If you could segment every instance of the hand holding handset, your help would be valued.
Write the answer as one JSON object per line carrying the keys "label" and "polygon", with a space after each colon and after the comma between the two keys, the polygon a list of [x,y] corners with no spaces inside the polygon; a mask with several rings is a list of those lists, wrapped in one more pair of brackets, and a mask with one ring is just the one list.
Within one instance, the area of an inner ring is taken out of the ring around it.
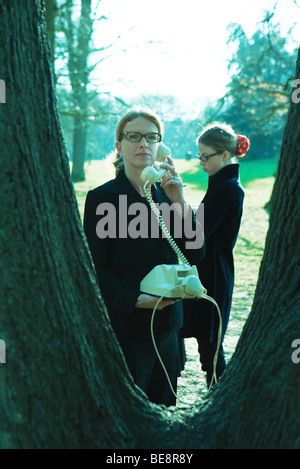
{"label": "hand holding handset", "polygon": [[[167,170],[162,168],[158,170],[153,166],[147,166],[143,171],[141,174],[141,178],[143,182],[147,182],[147,180],[150,185],[154,184],[163,177]],[[167,146],[162,143],[160,143],[158,150],[156,161],[163,163],[167,163],[167,157],[171,155],[171,151],[170,150]]]}

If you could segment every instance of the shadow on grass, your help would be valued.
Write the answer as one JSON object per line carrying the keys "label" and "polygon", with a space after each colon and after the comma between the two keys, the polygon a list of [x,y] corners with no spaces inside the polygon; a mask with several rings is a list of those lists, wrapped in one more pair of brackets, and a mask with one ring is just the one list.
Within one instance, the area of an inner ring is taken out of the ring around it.
{"label": "shadow on grass", "polygon": [[254,250],[254,249],[262,254],[263,254],[264,250],[264,246],[259,245],[259,242],[253,242],[246,238],[241,236],[239,236],[239,240],[240,244],[243,243],[243,247],[247,248],[246,249],[246,254],[244,255],[248,255],[247,253]]}

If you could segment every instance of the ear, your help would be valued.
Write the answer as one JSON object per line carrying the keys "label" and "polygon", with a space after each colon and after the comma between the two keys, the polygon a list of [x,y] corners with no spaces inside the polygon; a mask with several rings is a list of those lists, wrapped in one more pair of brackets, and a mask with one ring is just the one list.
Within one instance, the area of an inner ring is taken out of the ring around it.
{"label": "ear", "polygon": [[230,158],[230,153],[228,151],[224,151],[223,154],[222,158],[224,162],[227,162]]}
{"label": "ear", "polygon": [[116,144],[116,148],[118,152],[119,155],[122,156],[121,143],[122,142],[117,141]]}

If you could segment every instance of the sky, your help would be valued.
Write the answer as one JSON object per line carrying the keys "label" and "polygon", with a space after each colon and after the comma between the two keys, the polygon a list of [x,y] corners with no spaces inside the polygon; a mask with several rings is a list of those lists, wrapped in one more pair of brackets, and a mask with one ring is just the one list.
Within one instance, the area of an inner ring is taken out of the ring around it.
{"label": "sky", "polygon": [[[257,23],[264,18],[264,13],[276,4],[275,18],[280,24],[283,35],[300,16],[300,0],[215,0],[151,0],[151,2],[142,0],[94,0],[94,4],[98,4],[97,15],[104,15],[107,19],[98,21],[93,38],[96,48],[113,44],[98,57],[106,57],[100,64],[93,75],[94,84],[100,90],[107,91],[126,100],[133,96],[142,96],[146,94],[161,95],[174,95],[182,107],[189,109],[196,103],[205,103],[223,97],[229,78],[227,63],[231,52],[226,43],[228,36],[227,28],[229,23],[237,23],[241,24],[247,36],[251,36],[255,31]],[[299,44],[300,36],[300,25],[299,19],[294,38]]]}

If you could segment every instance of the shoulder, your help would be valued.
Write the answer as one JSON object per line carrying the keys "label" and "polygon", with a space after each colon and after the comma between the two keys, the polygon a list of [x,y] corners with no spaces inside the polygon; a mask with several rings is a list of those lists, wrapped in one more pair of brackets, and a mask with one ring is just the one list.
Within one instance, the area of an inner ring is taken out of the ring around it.
{"label": "shoulder", "polygon": [[239,180],[239,178],[232,177],[225,180],[221,181],[217,184],[213,186],[211,192],[216,194],[223,195],[226,193],[228,194],[233,193],[244,193],[244,190]]}
{"label": "shoulder", "polygon": [[241,184],[240,183],[239,179],[235,178],[233,178],[226,181],[224,181],[224,183],[220,185],[220,196],[225,197],[231,201],[232,202],[239,203],[243,201],[245,193],[243,188]]}
{"label": "shoulder", "polygon": [[208,190],[202,202],[204,202],[204,208],[206,204],[206,207],[209,212],[212,206],[217,207],[224,209],[228,206],[232,208],[235,207],[240,207],[243,205],[244,197],[245,193],[243,188],[237,178],[228,178],[227,180],[220,181]]}
{"label": "shoulder", "polygon": [[240,192],[244,193],[244,190],[242,186],[239,178],[231,178],[224,182],[224,184],[227,188],[229,191]]}
{"label": "shoulder", "polygon": [[116,180],[114,179],[112,179],[103,184],[98,186],[95,188],[90,190],[89,192],[93,193],[94,195],[99,194],[100,194],[103,192],[107,192],[112,191],[116,189]]}
{"label": "shoulder", "polygon": [[114,197],[118,192],[118,191],[115,178],[105,183],[93,189],[89,190],[87,194],[87,198],[93,199],[96,200],[100,200],[114,198]]}

